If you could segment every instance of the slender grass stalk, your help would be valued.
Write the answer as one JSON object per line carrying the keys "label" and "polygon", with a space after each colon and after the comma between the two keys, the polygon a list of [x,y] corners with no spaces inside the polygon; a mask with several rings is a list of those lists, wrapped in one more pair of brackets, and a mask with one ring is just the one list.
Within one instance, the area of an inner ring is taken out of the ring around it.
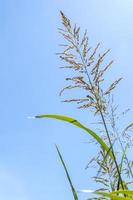
{"label": "slender grass stalk", "polygon": [[109,134],[107,126],[102,112],[100,109],[100,114],[102,119],[105,130],[108,137],[109,143],[112,149],[112,152],[114,157],[114,161],[117,169],[118,175],[119,176],[117,190],[119,190],[119,184],[121,184],[123,191],[124,189],[123,182],[120,171],[119,166],[116,159],[112,144]]}
{"label": "slender grass stalk", "polygon": [[80,45],[76,44],[77,50],[78,54],[79,53],[81,60],[83,64],[83,66],[85,70],[85,72],[87,76],[89,82],[91,86],[91,89],[95,97],[97,103],[98,109],[99,112],[103,123],[104,128],[108,138],[109,144],[111,148],[114,159],[114,160],[118,174],[119,178],[118,181],[118,185],[117,190],[119,190],[119,180],[120,182],[120,183],[122,187],[123,191],[124,189],[123,183],[121,175],[119,168],[119,165],[118,165],[116,157],[114,151],[113,147],[109,133],[105,119],[103,113],[101,109],[101,106],[99,104],[99,98],[95,92],[93,88],[94,88],[92,83],[91,80],[91,79],[88,72],[87,67],[86,65],[83,57],[78,46]]}
{"label": "slender grass stalk", "polygon": [[69,174],[65,163],[62,156],[60,151],[57,145],[55,145],[58,155],[62,164],[66,174],[68,181],[70,185],[74,200],[78,200],[78,196],[76,191],[74,187],[71,179]]}
{"label": "slender grass stalk", "polygon": [[130,174],[133,180],[133,173],[130,166],[127,156],[125,152],[125,150],[126,149],[127,151],[128,145],[126,145],[126,148],[124,149],[123,145],[120,138],[116,129],[115,130],[115,131],[117,135],[118,140],[120,144],[124,157],[126,160],[129,170]]}

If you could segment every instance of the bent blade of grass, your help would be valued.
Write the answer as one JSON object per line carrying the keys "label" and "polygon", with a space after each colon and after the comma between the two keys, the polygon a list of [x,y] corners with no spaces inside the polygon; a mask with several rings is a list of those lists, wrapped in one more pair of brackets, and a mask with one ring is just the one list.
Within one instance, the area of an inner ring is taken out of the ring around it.
{"label": "bent blade of grass", "polygon": [[69,174],[66,166],[62,156],[60,152],[58,146],[57,148],[57,144],[56,146],[55,144],[57,152],[59,156],[61,162],[65,171],[68,181],[70,185],[71,189],[74,199],[74,200],[78,200],[78,196],[76,191],[73,185]]}
{"label": "bent blade of grass", "polygon": [[[132,197],[128,197],[120,196],[116,195],[116,193],[112,193],[100,192],[95,192],[93,193],[101,196],[107,197],[113,200],[133,200],[133,198]],[[119,193],[119,191],[116,192]]]}
{"label": "bent blade of grass", "polygon": [[111,157],[114,160],[115,159],[111,149],[110,149],[102,139],[102,138],[97,135],[99,134],[97,134],[93,131],[85,126],[75,119],[67,116],[60,115],[50,114],[46,114],[48,115],[43,115],[35,116],[35,118],[53,118],[59,120],[65,121],[74,125],[84,130],[92,136],[101,146]]}
{"label": "bent blade of grass", "polygon": [[111,194],[122,194],[126,195],[133,196],[133,190],[121,190],[117,191],[111,192]]}

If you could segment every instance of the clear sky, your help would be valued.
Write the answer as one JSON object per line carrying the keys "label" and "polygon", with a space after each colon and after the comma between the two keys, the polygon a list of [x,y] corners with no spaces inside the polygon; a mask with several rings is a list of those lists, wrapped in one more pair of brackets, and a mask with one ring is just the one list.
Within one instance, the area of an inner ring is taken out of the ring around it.
{"label": "clear sky", "polygon": [[[124,79],[116,91],[116,99],[121,109],[132,108],[132,103],[133,95],[132,88],[133,84],[132,80],[133,74],[133,0],[35,0],[0,0],[0,199],[5,200],[67,200],[72,198],[66,178],[53,144],[58,144],[66,162],[69,167],[69,170],[77,189],[89,188],[90,189],[95,189],[95,184],[90,183],[91,172],[84,169],[90,156],[95,152],[95,147],[86,143],[90,137],[76,128],[62,122],[58,122],[53,120],[37,120],[29,119],[26,117],[44,113],[50,113],[63,114],[75,117],[93,128],[91,114],[83,111],[76,110],[75,105],[65,104],[61,103],[58,94],[60,90],[65,84],[64,79],[67,75],[67,71],[63,71],[58,68],[61,64],[55,54],[60,51],[58,45],[61,40],[56,28],[60,26],[59,10],[63,10],[68,17],[74,22],[78,23],[84,30],[87,28],[89,34],[90,42],[94,45],[100,41],[104,49],[111,48],[110,56],[115,62],[108,79],[111,80],[123,75]],[[126,120],[132,122],[132,110]],[[83,200],[83,194],[79,195]]]}

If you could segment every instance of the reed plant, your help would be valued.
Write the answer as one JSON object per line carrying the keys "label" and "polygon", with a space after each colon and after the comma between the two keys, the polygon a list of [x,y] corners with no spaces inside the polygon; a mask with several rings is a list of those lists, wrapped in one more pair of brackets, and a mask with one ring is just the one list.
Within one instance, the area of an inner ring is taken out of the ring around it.
{"label": "reed plant", "polygon": [[[39,115],[35,118],[52,118],[65,121],[87,132],[93,139],[94,145],[100,145],[98,154],[92,158],[90,160],[86,168],[90,168],[93,163],[97,166],[95,175],[94,173],[93,180],[98,184],[99,190],[92,192],[96,195],[93,199],[106,199],[133,200],[133,191],[128,189],[133,187],[128,185],[133,183],[133,173],[132,169],[133,165],[133,161],[128,158],[127,154],[127,150],[132,147],[133,143],[130,134],[133,130],[133,123],[131,123],[122,129],[118,129],[119,126],[118,121],[119,115],[117,112],[117,107],[114,100],[114,90],[122,79],[121,77],[109,84],[107,88],[105,86],[105,82],[106,74],[112,66],[113,60],[106,62],[107,55],[110,53],[110,48],[101,53],[100,50],[100,42],[94,48],[90,47],[90,43],[86,30],[83,34],[79,26],[75,25],[66,17],[62,11],[60,13],[61,17],[62,27],[58,29],[64,40],[64,44],[59,45],[64,49],[59,53],[57,53],[58,57],[63,61],[63,65],[61,68],[72,71],[73,76],[65,78],[68,83],[60,92],[60,96],[62,96],[66,90],[70,91],[74,94],[73,90],[76,89],[78,96],[68,99],[64,99],[63,102],[70,103],[76,103],[78,109],[88,109],[95,117],[97,121],[97,127],[100,127],[99,134],[79,122],[77,119],[63,115],[49,114]],[[67,176],[70,185],[74,200],[78,200],[79,199],[77,191],[74,187],[61,153],[58,147],[56,145],[56,149]],[[124,117],[128,110],[128,109],[121,113]],[[89,192],[89,190],[82,190],[82,192],[87,191]],[[118,146],[120,150],[118,152]]]}

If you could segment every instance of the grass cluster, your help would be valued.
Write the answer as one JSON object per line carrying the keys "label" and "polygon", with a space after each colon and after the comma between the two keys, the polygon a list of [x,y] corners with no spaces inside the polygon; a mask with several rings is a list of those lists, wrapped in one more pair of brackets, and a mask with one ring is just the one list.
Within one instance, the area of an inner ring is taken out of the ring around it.
{"label": "grass cluster", "polygon": [[[57,54],[63,62],[63,67],[67,70],[72,70],[73,77],[66,77],[66,81],[70,83],[60,91],[60,96],[67,90],[73,91],[73,89],[76,89],[78,97],[62,100],[65,102],[78,104],[78,109],[89,109],[98,120],[97,127],[100,123],[101,132],[97,133],[79,122],[78,120],[71,117],[53,114],[36,116],[36,118],[53,118],[58,120],[62,120],[76,126],[89,134],[98,145],[99,143],[99,154],[90,159],[87,168],[94,162],[97,167],[97,173],[93,176],[93,180],[98,184],[99,189],[92,192],[96,195],[93,199],[104,199],[133,200],[133,191],[129,189],[133,179],[133,170],[132,172],[133,162],[127,158],[127,151],[132,145],[132,140],[130,133],[133,129],[133,123],[129,124],[121,130],[118,129],[117,120],[119,116],[117,113],[117,107],[114,102],[113,94],[112,92],[122,79],[121,77],[113,81],[106,89],[104,84],[106,76],[106,72],[112,67],[113,60],[106,62],[106,57],[110,50],[109,48],[104,52],[100,53],[100,42],[93,48],[90,47],[90,42],[86,31],[82,34],[80,27],[72,24],[70,20],[65,16],[63,12],[60,12],[61,16],[62,26],[59,30],[59,33],[64,37],[64,44],[60,44],[63,48],[62,52]],[[79,199],[77,191],[74,187],[61,153],[58,147],[56,145],[56,149],[64,169],[71,188],[74,200],[78,200]],[[116,151],[119,146],[120,152]],[[124,114],[128,111],[126,110],[123,114]]]}

